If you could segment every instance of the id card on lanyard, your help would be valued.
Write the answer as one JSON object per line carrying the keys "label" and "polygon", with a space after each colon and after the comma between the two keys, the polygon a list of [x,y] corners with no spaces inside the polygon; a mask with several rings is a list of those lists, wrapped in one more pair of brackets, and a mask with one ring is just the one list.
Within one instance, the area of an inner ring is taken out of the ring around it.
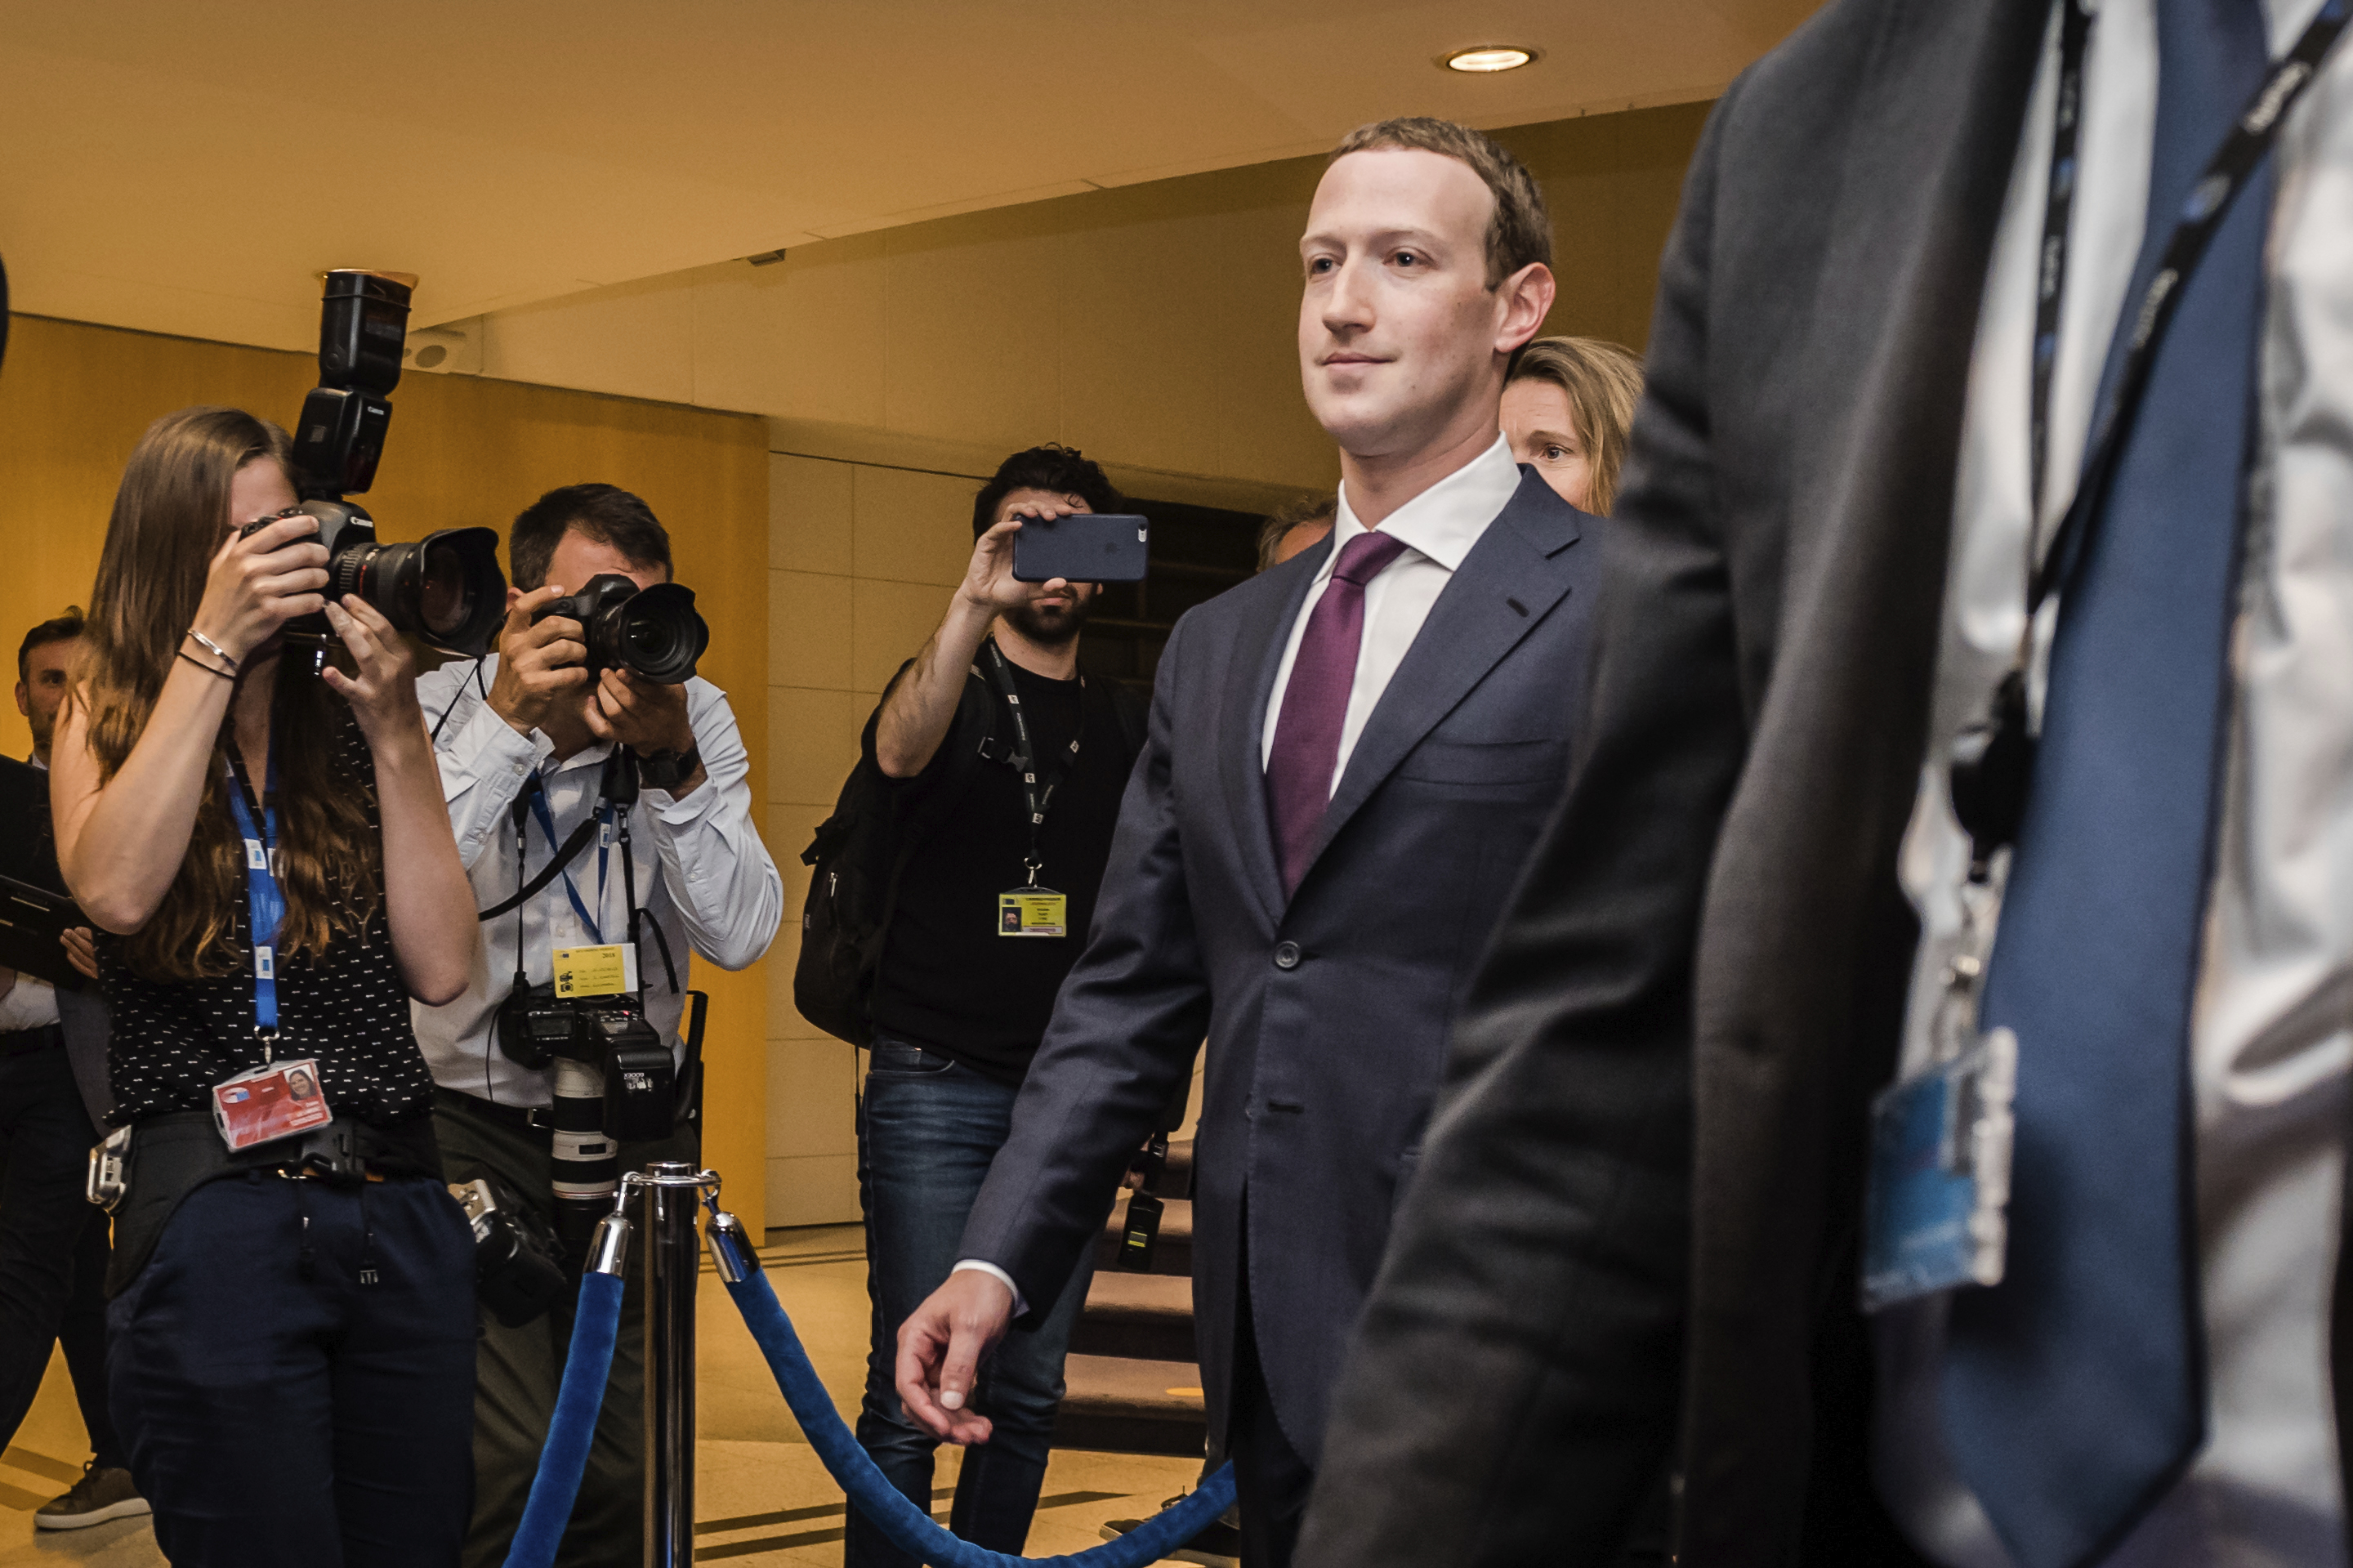
{"label": "id card on lanyard", "polygon": [[315,1059],[280,1061],[275,1056],[280,1037],[276,949],[286,906],[278,878],[275,824],[278,765],[273,737],[262,800],[249,802],[246,784],[232,764],[228,770],[227,791],[233,821],[241,842],[252,950],[255,1027],[263,1064],[233,1075],[213,1088],[215,1121],[232,1151],[321,1126],[332,1119]]}
{"label": "id card on lanyard", "polygon": [[[1018,691],[1004,656],[992,639],[983,645],[989,680],[1008,705],[1016,736],[1016,750],[1007,758],[1021,779],[1027,823],[1026,885],[998,895],[997,935],[1008,938],[1060,938],[1069,936],[1068,895],[1039,885],[1039,833],[1056,791],[1066,778],[1079,752],[1083,736],[1084,708],[1081,705],[1080,733],[1072,737],[1065,753],[1055,758],[1052,775],[1041,780],[1039,765]],[[1084,678],[1079,682],[1083,699]]]}

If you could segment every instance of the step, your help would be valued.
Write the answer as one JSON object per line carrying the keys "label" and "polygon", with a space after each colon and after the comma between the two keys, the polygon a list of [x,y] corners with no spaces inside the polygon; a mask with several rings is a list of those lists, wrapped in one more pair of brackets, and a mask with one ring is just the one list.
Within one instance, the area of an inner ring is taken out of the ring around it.
{"label": "step", "polygon": [[1072,1351],[1099,1356],[1190,1362],[1198,1356],[1193,1327],[1192,1281],[1187,1277],[1104,1269],[1095,1273],[1082,1316],[1076,1327],[1070,1345]]}
{"label": "step", "polygon": [[1066,1393],[1058,1413],[1053,1439],[1056,1447],[1196,1457],[1202,1454],[1206,1436],[1205,1405],[1198,1367],[1189,1362],[1072,1353],[1065,1361]]}
{"label": "step", "polygon": [[[1166,1199],[1151,1274],[1189,1276],[1192,1265],[1192,1204],[1188,1200]],[[1113,1206],[1099,1245],[1096,1266],[1103,1271],[1117,1271],[1120,1248],[1124,1231],[1129,1194],[1124,1190]]]}

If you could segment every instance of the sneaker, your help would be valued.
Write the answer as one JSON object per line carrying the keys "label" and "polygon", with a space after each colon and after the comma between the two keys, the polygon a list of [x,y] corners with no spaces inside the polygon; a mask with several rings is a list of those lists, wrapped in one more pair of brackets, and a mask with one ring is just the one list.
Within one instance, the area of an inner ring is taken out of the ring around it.
{"label": "sneaker", "polygon": [[[1203,1564],[1207,1568],[1240,1568],[1240,1531],[1220,1519],[1215,1520],[1181,1545],[1167,1552],[1164,1559]],[[1144,1520],[1132,1519],[1107,1521],[1099,1531],[1104,1541],[1115,1540],[1140,1527]],[[1185,1500],[1185,1493],[1165,1500],[1162,1512]]]}
{"label": "sneaker", "polygon": [[66,1530],[84,1528],[117,1519],[151,1513],[150,1503],[138,1494],[128,1469],[117,1467],[100,1468],[93,1460],[86,1465],[84,1478],[66,1493],[45,1503],[35,1512],[35,1524],[41,1530]]}

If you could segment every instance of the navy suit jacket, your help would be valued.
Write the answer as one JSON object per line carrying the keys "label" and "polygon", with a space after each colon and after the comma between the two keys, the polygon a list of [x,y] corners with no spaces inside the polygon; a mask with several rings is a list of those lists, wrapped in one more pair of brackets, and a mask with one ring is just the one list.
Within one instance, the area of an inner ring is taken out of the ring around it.
{"label": "navy suit jacket", "polygon": [[1303,1458],[1316,1462],[1331,1390],[1420,1148],[1460,993],[1564,784],[1583,689],[1598,550],[1582,531],[1597,524],[1525,469],[1519,488],[1441,592],[1351,752],[1296,895],[1284,897],[1265,802],[1261,738],[1279,660],[1329,542],[1189,611],[1175,628],[1156,673],[1148,743],[1129,784],[1087,948],[1065,983],[958,1255],[1004,1267],[1034,1309],[1050,1306],[1104,1221],[1123,1170],[1208,1039],[1194,1202],[1196,1324],[1211,1425],[1221,1432],[1228,1407],[1248,1198],[1248,1281],[1260,1359],[1282,1427]]}

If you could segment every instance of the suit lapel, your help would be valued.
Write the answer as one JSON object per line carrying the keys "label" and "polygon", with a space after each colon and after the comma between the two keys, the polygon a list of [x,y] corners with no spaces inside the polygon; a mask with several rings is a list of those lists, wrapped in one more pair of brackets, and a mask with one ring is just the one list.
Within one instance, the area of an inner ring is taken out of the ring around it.
{"label": "suit lapel", "polygon": [[1332,546],[1328,537],[1303,553],[1284,568],[1295,567],[1293,581],[1279,601],[1277,611],[1240,629],[1229,671],[1231,679],[1249,683],[1223,704],[1219,754],[1224,760],[1229,811],[1247,880],[1271,924],[1278,922],[1286,901],[1272,842],[1264,784],[1262,738],[1273,681],[1301,606]]}
{"label": "suit lapel", "polygon": [[1568,590],[1568,568],[1561,556],[1578,538],[1577,514],[1559,504],[1534,472],[1524,471],[1520,489],[1475,545],[1439,597],[1356,741],[1321,825],[1308,870],[1397,765],[1544,617]]}

